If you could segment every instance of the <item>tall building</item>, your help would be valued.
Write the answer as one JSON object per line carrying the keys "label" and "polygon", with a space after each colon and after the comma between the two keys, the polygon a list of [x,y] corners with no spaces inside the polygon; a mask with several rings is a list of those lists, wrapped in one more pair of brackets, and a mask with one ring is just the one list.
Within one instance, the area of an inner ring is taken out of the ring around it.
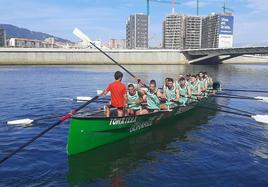
{"label": "tall building", "polygon": [[184,16],[181,14],[171,14],[166,16],[164,21],[163,24],[163,48],[170,49],[183,49],[184,39]]}
{"label": "tall building", "polygon": [[217,14],[213,13],[208,16],[203,18],[202,23],[202,34],[201,47],[204,48],[217,48],[232,47],[233,45],[233,29],[234,17],[229,13],[221,14]]}
{"label": "tall building", "polygon": [[6,47],[6,34],[5,30],[0,28],[0,47]]}
{"label": "tall building", "polygon": [[144,14],[137,14],[133,15],[130,15],[127,21],[126,26],[126,48],[133,49],[137,49],[148,48],[148,16]]}
{"label": "tall building", "polygon": [[199,16],[186,16],[185,19],[185,32],[184,45],[184,49],[196,49],[201,48],[201,34],[202,22],[202,18]]}

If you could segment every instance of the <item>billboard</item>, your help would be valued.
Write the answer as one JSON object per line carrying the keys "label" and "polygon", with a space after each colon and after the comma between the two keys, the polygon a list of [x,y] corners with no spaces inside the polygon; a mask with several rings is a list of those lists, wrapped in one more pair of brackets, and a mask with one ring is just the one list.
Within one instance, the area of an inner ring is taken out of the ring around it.
{"label": "billboard", "polygon": [[218,17],[220,18],[219,21],[220,21],[219,26],[219,36],[218,47],[221,48],[228,48],[233,46],[233,31],[234,17],[232,16],[223,16],[225,15]]}
{"label": "billboard", "polygon": [[218,47],[221,48],[228,48],[233,46],[233,35],[219,35],[219,42]]}
{"label": "billboard", "polygon": [[233,31],[234,17],[232,16],[220,16],[219,32],[219,34],[229,35],[233,35]]}

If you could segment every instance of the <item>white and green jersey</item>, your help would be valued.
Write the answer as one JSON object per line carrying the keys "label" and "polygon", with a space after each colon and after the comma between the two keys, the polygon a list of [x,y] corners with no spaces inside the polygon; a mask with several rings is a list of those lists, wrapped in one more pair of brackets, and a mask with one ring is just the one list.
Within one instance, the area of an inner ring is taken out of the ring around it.
{"label": "white and green jersey", "polygon": [[187,97],[188,93],[188,85],[186,85],[183,87],[182,87],[179,85],[178,87],[180,95],[179,103],[183,105],[185,105],[188,99]]}
{"label": "white and green jersey", "polygon": [[173,100],[177,99],[176,98],[176,88],[174,85],[172,89],[170,89],[167,87],[164,91],[166,98],[168,101]]}
{"label": "white and green jersey", "polygon": [[205,80],[200,80],[198,81],[201,89],[205,89]]}
{"label": "white and green jersey", "polygon": [[136,90],[134,95],[130,95],[128,91],[127,93],[128,103],[128,107],[131,109],[135,110],[139,110],[141,109],[141,105],[134,102],[137,101],[139,99],[139,95],[137,91]]}
{"label": "white and green jersey", "polygon": [[197,96],[198,92],[198,87],[199,83],[197,82],[193,83],[195,84],[191,83],[190,85],[190,89],[191,87],[192,94],[196,94]]}
{"label": "white and green jersey", "polygon": [[[175,84],[176,88],[180,89],[179,88],[179,81],[177,81],[179,80],[175,81]],[[188,86],[190,84],[186,79],[185,81],[185,85]]]}
{"label": "white and green jersey", "polygon": [[155,93],[151,93],[149,90],[146,92],[147,98],[147,105],[148,109],[156,109],[160,110],[160,101],[158,97],[157,96],[157,90]]}

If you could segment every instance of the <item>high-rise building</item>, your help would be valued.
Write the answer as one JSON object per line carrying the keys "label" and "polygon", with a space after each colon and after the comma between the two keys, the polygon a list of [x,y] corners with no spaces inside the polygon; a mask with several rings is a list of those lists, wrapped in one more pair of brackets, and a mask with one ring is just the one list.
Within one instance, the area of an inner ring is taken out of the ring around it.
{"label": "high-rise building", "polygon": [[148,48],[148,16],[144,14],[137,14],[133,15],[130,15],[127,21],[126,26],[126,48],[133,49],[137,49]]}
{"label": "high-rise building", "polygon": [[171,14],[166,16],[164,21],[163,24],[163,48],[170,49],[183,49],[184,39],[184,15],[180,14]]}
{"label": "high-rise building", "polygon": [[201,48],[201,34],[202,22],[202,18],[199,16],[185,16],[185,34],[184,45],[184,49],[196,49]]}
{"label": "high-rise building", "polygon": [[233,45],[233,23],[234,17],[229,13],[221,14],[217,14],[213,13],[208,16],[203,18],[202,23],[202,34],[201,47],[204,48],[217,48],[232,47]]}
{"label": "high-rise building", "polygon": [[0,47],[6,47],[6,34],[5,30],[0,28]]}

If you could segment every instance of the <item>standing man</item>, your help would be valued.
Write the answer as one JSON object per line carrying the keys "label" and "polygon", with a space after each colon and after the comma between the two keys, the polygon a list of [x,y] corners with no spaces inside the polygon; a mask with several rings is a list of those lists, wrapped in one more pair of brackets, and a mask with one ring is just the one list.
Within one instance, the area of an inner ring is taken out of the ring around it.
{"label": "standing man", "polygon": [[120,117],[124,116],[125,109],[124,109],[127,104],[127,93],[125,84],[122,83],[123,73],[119,71],[116,71],[114,75],[115,81],[109,84],[108,86],[103,92],[100,96],[105,95],[109,92],[111,93],[111,100],[110,104],[106,105],[105,110],[106,117],[110,117],[110,109],[112,108],[116,108],[117,110],[117,116]]}

